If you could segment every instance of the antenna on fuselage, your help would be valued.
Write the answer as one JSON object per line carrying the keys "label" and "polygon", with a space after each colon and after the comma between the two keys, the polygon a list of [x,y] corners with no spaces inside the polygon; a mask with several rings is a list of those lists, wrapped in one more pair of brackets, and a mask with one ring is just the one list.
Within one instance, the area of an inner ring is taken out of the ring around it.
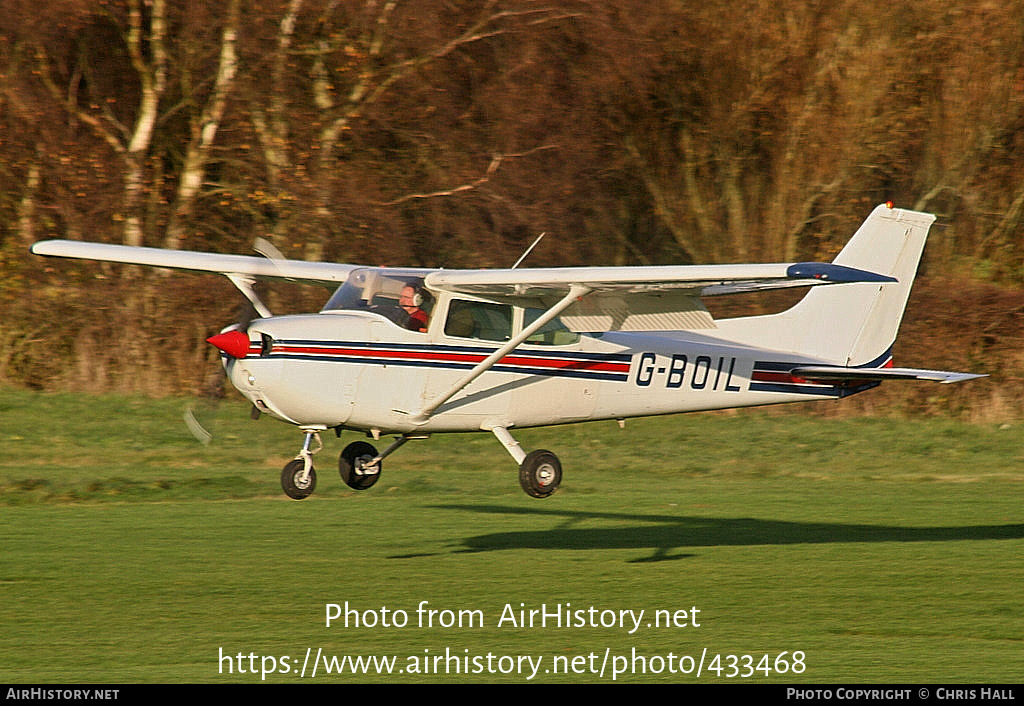
{"label": "antenna on fuselage", "polygon": [[546,232],[542,232],[533,242],[519,258],[512,267],[511,269],[516,269],[526,258],[543,238],[546,234]]}

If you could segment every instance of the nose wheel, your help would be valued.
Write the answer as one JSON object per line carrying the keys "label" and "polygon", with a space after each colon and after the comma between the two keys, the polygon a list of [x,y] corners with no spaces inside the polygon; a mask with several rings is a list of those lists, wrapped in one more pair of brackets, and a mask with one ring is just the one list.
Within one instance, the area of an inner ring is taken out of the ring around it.
{"label": "nose wheel", "polygon": [[297,458],[289,462],[282,471],[281,478],[282,489],[288,497],[298,500],[304,499],[314,492],[316,485],[316,476],[312,461],[312,456],[323,448],[319,433],[326,427],[305,427],[301,429],[305,434],[304,444]]}
{"label": "nose wheel", "polygon": [[286,495],[292,499],[301,500],[307,497],[314,492],[316,485],[316,477],[315,470],[311,467],[306,471],[304,459],[295,459],[287,464],[282,471],[281,478],[282,487]]}

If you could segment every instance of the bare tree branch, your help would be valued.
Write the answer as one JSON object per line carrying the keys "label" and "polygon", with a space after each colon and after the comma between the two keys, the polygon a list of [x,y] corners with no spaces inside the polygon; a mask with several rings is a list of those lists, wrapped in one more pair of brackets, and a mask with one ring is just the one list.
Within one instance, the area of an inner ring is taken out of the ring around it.
{"label": "bare tree branch", "polygon": [[[488,0],[475,22],[459,35],[432,51],[400,62],[385,70],[381,79],[371,87],[372,82],[379,74],[372,67],[372,62],[367,61],[345,104],[341,106],[331,105],[327,117],[332,121],[321,133],[319,165],[324,169],[332,156],[335,144],[352,120],[366,107],[373,104],[394,84],[407,76],[415,70],[449,55],[460,47],[486,39],[519,30],[515,27],[485,29],[502,20],[533,15],[542,15],[528,24],[535,25],[578,16],[580,13],[565,13],[552,8],[537,8],[529,10],[491,12],[498,0]],[[373,39],[369,47],[368,57],[374,58],[380,55],[388,18],[394,7],[395,2],[387,2],[376,19]]]}
{"label": "bare tree branch", "polygon": [[217,72],[212,93],[203,108],[197,122],[193,127],[178,185],[174,208],[164,241],[164,248],[178,249],[185,232],[185,222],[193,213],[195,202],[205,176],[209,154],[224,114],[228,98],[233,89],[235,79],[238,69],[237,49],[240,0],[230,0],[221,40],[221,49]]}
{"label": "bare tree branch", "polygon": [[504,159],[524,157],[541,150],[558,149],[558,145],[545,145],[521,153],[497,154],[491,160],[483,176],[468,183],[444,190],[429,192],[409,194],[393,200],[384,202],[372,202],[375,206],[393,206],[413,200],[450,196],[476,189],[489,181],[500,167]]}

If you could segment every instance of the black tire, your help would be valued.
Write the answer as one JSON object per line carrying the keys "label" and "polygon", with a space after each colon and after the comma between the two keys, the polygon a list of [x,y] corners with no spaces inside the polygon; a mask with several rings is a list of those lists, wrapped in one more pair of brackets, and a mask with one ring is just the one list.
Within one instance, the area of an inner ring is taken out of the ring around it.
{"label": "black tire", "polygon": [[527,455],[520,467],[519,479],[522,488],[529,495],[536,498],[546,498],[557,490],[561,482],[562,470],[558,457],[552,452],[545,450],[534,450]]}
{"label": "black tire", "polygon": [[295,459],[288,463],[282,471],[281,478],[281,484],[284,491],[287,496],[296,500],[300,500],[304,499],[314,492],[316,485],[316,475],[312,466],[306,484],[300,484],[297,479],[302,475],[304,468],[304,461],[301,459]]}
{"label": "black tire", "polygon": [[349,487],[356,490],[366,490],[375,484],[379,478],[382,471],[382,463],[378,463],[376,473],[362,474],[356,473],[356,466],[359,461],[368,461],[376,457],[377,451],[374,446],[366,442],[358,441],[350,444],[343,450],[339,458],[339,472],[342,480]]}

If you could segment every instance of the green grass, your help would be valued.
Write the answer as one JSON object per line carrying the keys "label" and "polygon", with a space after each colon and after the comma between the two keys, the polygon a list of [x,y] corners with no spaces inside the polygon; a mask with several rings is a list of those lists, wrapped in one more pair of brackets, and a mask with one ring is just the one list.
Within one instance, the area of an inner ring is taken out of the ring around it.
{"label": "green grass", "polygon": [[[196,444],[180,421],[183,401],[36,394],[4,390],[0,403],[0,682],[253,682],[287,655],[290,672],[267,674],[266,682],[297,683],[305,654],[396,656],[395,675],[316,674],[320,682],[528,681],[522,674],[408,674],[410,659],[454,656],[493,658],[529,655],[543,660],[534,682],[611,682],[614,658],[643,657],[707,657],[702,675],[673,673],[659,659],[647,663],[661,674],[619,674],[616,681],[735,682],[1018,682],[1024,667],[1024,623],[1020,618],[1020,587],[1024,582],[1021,429],[969,426],[944,420],[828,419],[758,413],[700,415],[575,426],[518,433],[525,448],[548,447],[561,455],[566,473],[560,493],[540,502],[520,492],[513,462],[489,434],[440,436],[406,446],[389,459],[379,486],[358,494],[343,487],[335,472],[337,452],[355,436],[324,438],[317,494],[300,503],[284,499],[278,484],[279,469],[299,448],[301,434],[273,421],[250,422],[242,405],[229,404],[206,420],[217,437],[207,448]],[[497,626],[507,603],[511,608],[645,611],[640,628]],[[362,612],[407,611],[406,627],[325,625],[325,605],[346,603]],[[479,610],[484,626],[418,627],[416,609],[423,600],[433,610]],[[696,605],[700,627],[647,627],[655,610],[689,610]],[[804,653],[802,674],[755,671],[762,657],[791,661],[795,650]],[[275,657],[253,676],[217,659],[240,654]],[[599,669],[607,651],[605,675],[547,673],[554,663]],[[717,653],[722,672],[707,671]]]}

